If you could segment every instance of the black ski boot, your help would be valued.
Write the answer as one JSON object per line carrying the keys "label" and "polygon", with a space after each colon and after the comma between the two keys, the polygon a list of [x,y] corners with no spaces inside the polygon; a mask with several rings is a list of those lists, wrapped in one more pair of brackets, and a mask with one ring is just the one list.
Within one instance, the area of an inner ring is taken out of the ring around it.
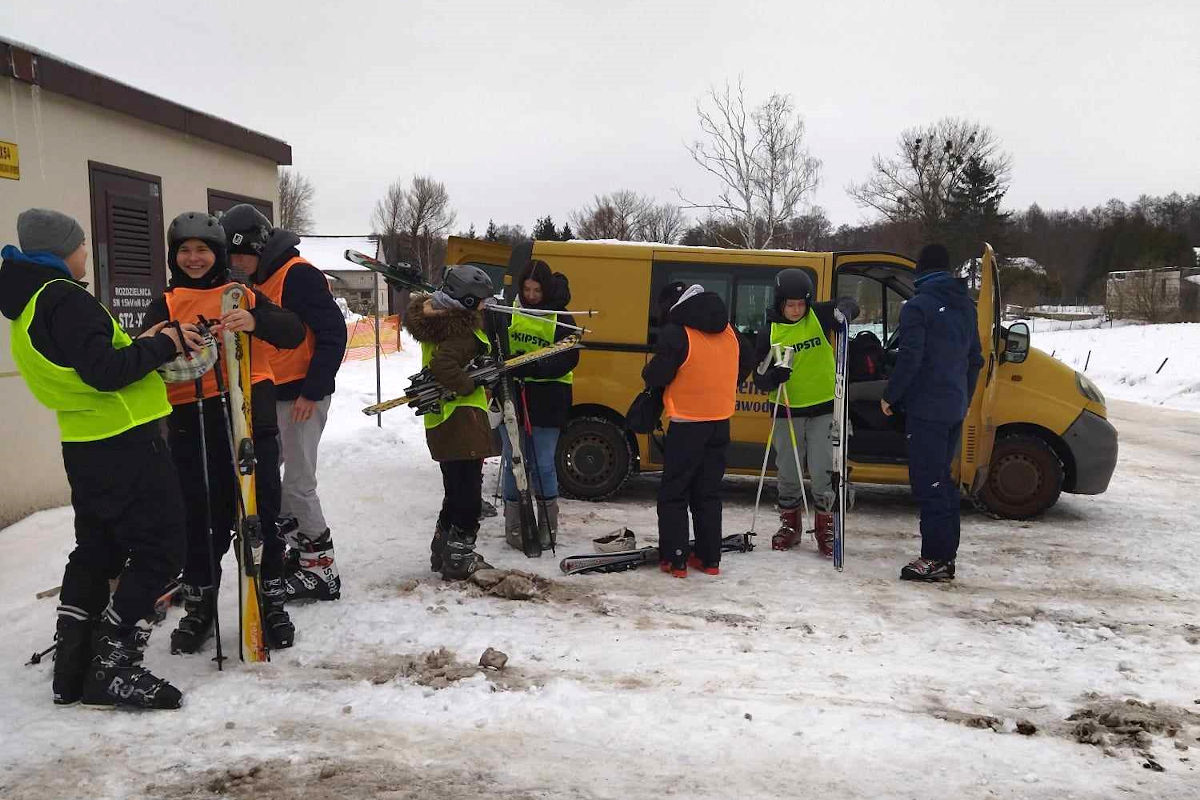
{"label": "black ski boot", "polygon": [[291,647],[294,641],[295,628],[284,607],[287,597],[282,578],[276,578],[261,581],[261,598],[265,638],[270,649],[283,649]]}
{"label": "black ski boot", "polygon": [[452,524],[446,532],[441,573],[443,580],[461,580],[469,577],[478,570],[492,568],[483,558],[474,552],[478,529],[478,522],[470,529],[464,529]]}
{"label": "black ski boot", "polygon": [[59,605],[55,641],[53,680],[53,695],[55,704],[68,705],[79,701],[83,693],[84,682],[92,656],[91,643],[93,620],[87,613],[77,607]]}
{"label": "black ski boot", "polygon": [[200,587],[184,584],[182,588],[185,614],[170,637],[170,650],[172,654],[192,654],[198,652],[213,633],[216,592],[214,587]]}
{"label": "black ski boot", "polygon": [[443,567],[446,529],[444,525],[439,521],[436,526],[435,531],[430,544],[430,569],[434,572],[441,572]]}
{"label": "black ski boot", "polygon": [[279,532],[285,543],[284,568],[284,574],[289,575],[299,568],[300,553],[299,548],[299,521],[294,517],[285,517],[278,520],[277,525]]}
{"label": "black ski boot", "polygon": [[315,541],[302,534],[297,534],[296,546],[287,553],[296,555],[296,567],[289,569],[286,560],[284,584],[287,601],[306,600],[326,601],[339,599],[341,584],[339,572],[334,559],[334,550],[330,532],[328,528]]}
{"label": "black ski boot", "polygon": [[120,626],[102,619],[93,625],[92,647],[94,654],[84,682],[82,701],[85,705],[108,706],[124,706],[146,709],[175,709],[181,706],[182,694],[178,689],[141,666],[144,651],[151,630],[133,626]]}

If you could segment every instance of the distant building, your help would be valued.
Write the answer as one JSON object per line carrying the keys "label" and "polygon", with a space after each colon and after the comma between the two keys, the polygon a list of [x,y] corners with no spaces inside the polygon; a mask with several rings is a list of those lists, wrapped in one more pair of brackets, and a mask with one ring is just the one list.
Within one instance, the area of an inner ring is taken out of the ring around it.
{"label": "distant building", "polygon": [[[49,207],[71,215],[84,227],[90,257],[88,285],[127,330],[139,329],[147,305],[166,285],[165,221],[186,210],[222,211],[239,202],[251,202],[272,218],[277,196],[277,167],[291,163],[291,149],[287,143],[148,93],[17,42],[0,38],[0,193],[0,244],[17,243],[16,217],[26,207]],[[35,510],[69,502],[54,416],[32,398],[10,357],[9,324],[0,327],[0,402],[4,411],[0,428],[0,452],[20,456],[0,459],[0,527]]]}
{"label": "distant building", "polygon": [[346,260],[344,254],[346,250],[355,250],[373,258],[378,258],[378,237],[364,236],[302,236],[298,250],[306,259],[329,277],[332,290],[335,296],[344,298],[351,311],[364,315],[376,314],[376,308],[385,316],[388,312],[388,299],[387,284],[372,271]]}
{"label": "distant building", "polygon": [[1200,268],[1167,266],[1160,268],[1109,272],[1106,286],[1106,304],[1109,314],[1115,318],[1139,319],[1154,322],[1200,321]]}

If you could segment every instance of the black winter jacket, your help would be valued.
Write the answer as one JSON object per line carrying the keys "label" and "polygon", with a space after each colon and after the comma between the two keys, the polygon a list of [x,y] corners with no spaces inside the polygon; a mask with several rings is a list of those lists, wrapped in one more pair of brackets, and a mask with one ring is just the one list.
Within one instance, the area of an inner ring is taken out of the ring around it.
{"label": "black winter jacket", "polygon": [[[535,378],[559,378],[573,371],[578,365],[580,354],[577,349],[536,361],[514,371],[514,377],[518,379],[517,394],[518,406],[527,401],[531,424],[536,427],[563,428],[567,423],[573,400],[572,385],[560,382],[537,382],[520,379]],[[517,283],[518,293],[527,279],[537,280],[543,289],[543,301],[536,305],[529,304],[525,307],[543,310],[564,310],[570,302],[569,285],[565,276],[552,274],[543,261],[533,261],[519,272]],[[508,338],[507,327],[510,320],[505,314],[491,314],[490,322],[497,323],[503,328],[501,339],[507,345]],[[555,329],[554,341],[559,342],[576,331],[560,326]],[[576,325],[573,315],[560,313],[557,321],[570,325]]]}
{"label": "black winter jacket", "polygon": [[[315,335],[314,350],[305,378],[277,386],[278,400],[293,400],[300,396],[317,402],[335,392],[335,378],[345,353],[347,337],[345,320],[330,291],[325,275],[314,266],[303,262],[292,267],[286,277],[281,297],[281,307],[297,314],[303,323]],[[263,284],[287,261],[298,256],[299,236],[277,227],[265,245],[258,269],[253,277],[255,284]]]}
{"label": "black winter jacket", "polygon": [[[646,386],[650,388],[666,388],[674,379],[679,369],[686,360],[689,352],[689,341],[685,328],[689,327],[707,333],[720,333],[729,323],[728,310],[718,294],[711,292],[703,292],[677,305],[667,313],[665,324],[660,328],[655,349],[655,354],[643,369],[642,376]],[[737,384],[741,384],[755,365],[753,347],[744,336],[735,333],[739,344],[739,358]],[[736,385],[729,389],[736,391]]]}
{"label": "black winter jacket", "polygon": [[943,271],[918,277],[915,296],[906,302],[901,311],[898,335],[899,352],[884,397],[887,402],[917,419],[954,423],[964,419],[983,362],[977,324],[976,308],[967,291],[966,282]]}

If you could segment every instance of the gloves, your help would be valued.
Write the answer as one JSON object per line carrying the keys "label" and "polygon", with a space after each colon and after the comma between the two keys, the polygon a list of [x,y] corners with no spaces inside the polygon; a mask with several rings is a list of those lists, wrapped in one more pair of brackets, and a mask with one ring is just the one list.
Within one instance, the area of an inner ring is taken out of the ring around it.
{"label": "gloves", "polygon": [[840,298],[836,302],[836,308],[841,311],[846,318],[847,322],[853,322],[859,315],[861,310],[859,304],[851,297],[845,296]]}
{"label": "gloves", "polygon": [[781,385],[785,383],[790,379],[792,372],[791,368],[777,365],[768,369],[765,375],[767,381],[775,386]]}

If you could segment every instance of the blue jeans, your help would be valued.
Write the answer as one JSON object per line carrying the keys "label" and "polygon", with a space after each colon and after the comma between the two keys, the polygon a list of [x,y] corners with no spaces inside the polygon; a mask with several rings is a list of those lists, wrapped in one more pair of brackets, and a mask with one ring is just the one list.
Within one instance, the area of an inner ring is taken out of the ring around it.
{"label": "blue jeans", "polygon": [[[534,426],[531,435],[521,431],[521,446],[529,477],[531,492],[536,496],[547,500],[556,499],[558,495],[558,488],[555,459],[560,429],[553,427],[538,427]],[[501,434],[503,454],[502,468],[503,472],[503,493],[506,501],[517,501],[518,497],[516,483],[512,470],[512,452],[506,427],[499,428]]]}

